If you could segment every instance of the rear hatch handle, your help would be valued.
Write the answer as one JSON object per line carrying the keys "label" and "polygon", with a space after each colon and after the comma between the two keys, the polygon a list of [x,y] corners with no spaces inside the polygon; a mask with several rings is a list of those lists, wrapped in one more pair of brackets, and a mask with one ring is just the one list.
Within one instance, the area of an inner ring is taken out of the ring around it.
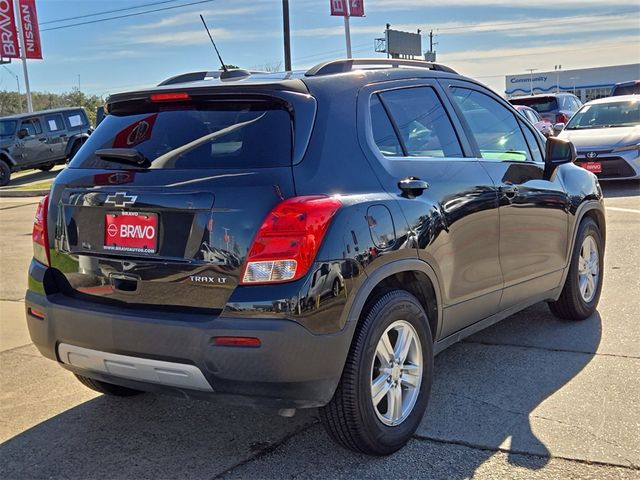
{"label": "rear hatch handle", "polygon": [[109,281],[114,291],[127,294],[137,294],[139,291],[141,278],[137,275],[122,273],[115,272],[109,274]]}

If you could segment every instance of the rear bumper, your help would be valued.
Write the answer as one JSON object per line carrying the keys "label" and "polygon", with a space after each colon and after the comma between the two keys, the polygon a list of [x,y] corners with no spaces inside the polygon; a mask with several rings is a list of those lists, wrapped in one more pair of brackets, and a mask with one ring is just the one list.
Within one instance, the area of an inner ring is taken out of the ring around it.
{"label": "rear bumper", "polygon": [[[141,390],[173,394],[195,398],[209,398],[213,396],[227,396],[237,403],[252,404],[276,408],[304,408],[324,405],[331,399],[341,375],[351,338],[347,330],[332,335],[315,335],[294,321],[269,318],[210,318],[204,315],[140,311],[96,304],[58,294],[46,295],[30,288],[25,299],[28,328],[34,344],[44,356],[58,362],[66,369],[88,377]],[[256,348],[219,346],[213,344],[212,338],[217,336],[244,336],[260,338],[261,346]],[[44,314],[44,320],[31,314],[30,308]]]}

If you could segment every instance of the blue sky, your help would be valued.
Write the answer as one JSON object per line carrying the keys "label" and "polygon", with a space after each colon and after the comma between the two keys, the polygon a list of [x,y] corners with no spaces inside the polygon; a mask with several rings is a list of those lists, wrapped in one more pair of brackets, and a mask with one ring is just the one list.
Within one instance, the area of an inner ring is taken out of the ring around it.
{"label": "blue sky", "polygon": [[[67,91],[76,85],[80,74],[82,91],[100,95],[155,84],[170,76],[188,71],[218,68],[218,63],[198,17],[201,12],[208,21],[225,62],[249,68],[283,64],[281,0],[217,0],[148,14],[55,30],[46,30],[69,24],[187,4],[198,0],[157,1],[155,6],[148,6],[153,0],[37,0],[44,59],[28,61],[31,90],[56,92]],[[425,34],[432,28],[436,34],[438,60],[469,76],[477,78],[500,92],[504,91],[504,75],[524,72],[528,68],[551,71],[558,63],[567,69],[640,62],[640,2],[633,0],[365,0],[366,18],[351,18],[353,56],[378,56],[373,52],[374,38],[382,36],[386,22],[398,29],[414,31],[419,27]],[[329,16],[329,0],[290,0],[293,68],[302,69],[324,60],[345,56],[343,18]],[[0,89],[15,90],[16,82],[6,69],[0,69]],[[140,7],[117,13],[60,22],[55,20],[132,7]],[[21,64],[15,61],[8,68],[22,77]],[[423,50],[427,50],[428,38],[423,37]]]}

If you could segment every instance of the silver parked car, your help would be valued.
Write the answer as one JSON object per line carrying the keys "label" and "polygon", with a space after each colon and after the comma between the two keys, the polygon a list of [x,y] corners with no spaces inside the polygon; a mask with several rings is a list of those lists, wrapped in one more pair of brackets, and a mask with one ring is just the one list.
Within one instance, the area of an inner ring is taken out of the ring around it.
{"label": "silver parked car", "polygon": [[584,105],[569,121],[558,137],[570,140],[576,147],[578,155],[576,163],[594,173],[601,179],[640,179],[640,95],[628,95],[624,96],[609,97],[592,101]]}

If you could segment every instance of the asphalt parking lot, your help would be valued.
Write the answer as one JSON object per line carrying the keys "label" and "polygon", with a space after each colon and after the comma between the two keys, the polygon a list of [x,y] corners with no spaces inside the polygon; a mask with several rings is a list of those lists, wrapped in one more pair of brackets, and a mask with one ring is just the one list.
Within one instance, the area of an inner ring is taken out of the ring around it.
{"label": "asphalt parking lot", "polygon": [[302,411],[290,420],[262,412],[227,405],[145,394],[134,398],[106,398],[85,388],[68,372],[40,356],[29,340],[24,320],[23,305],[27,268],[31,255],[31,224],[38,198],[0,198],[0,442],[0,475],[4,478],[298,478],[547,479],[640,479],[640,248],[640,183],[605,184],[608,228],[603,292],[598,313],[580,323],[558,321],[540,303],[446,350],[436,358],[436,375],[427,414],[413,440],[402,451],[383,459],[352,454],[332,444],[318,423],[316,411]]}

